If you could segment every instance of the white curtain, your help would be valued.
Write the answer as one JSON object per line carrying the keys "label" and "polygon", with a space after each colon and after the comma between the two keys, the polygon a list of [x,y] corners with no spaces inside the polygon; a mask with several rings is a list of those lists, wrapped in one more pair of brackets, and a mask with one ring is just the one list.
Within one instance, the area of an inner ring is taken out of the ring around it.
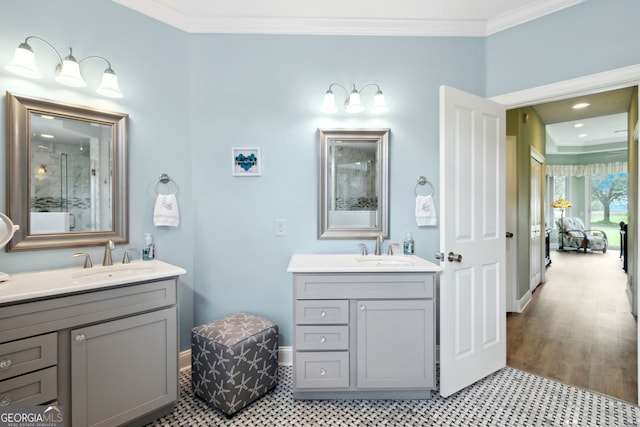
{"label": "white curtain", "polygon": [[627,173],[627,162],[614,162],[614,163],[575,165],[546,165],[546,176],[585,176],[611,174]]}

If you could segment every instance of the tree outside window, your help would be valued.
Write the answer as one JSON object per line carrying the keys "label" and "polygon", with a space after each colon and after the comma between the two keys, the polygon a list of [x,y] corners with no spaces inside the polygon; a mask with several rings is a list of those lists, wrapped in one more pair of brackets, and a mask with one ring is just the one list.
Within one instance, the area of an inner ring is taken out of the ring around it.
{"label": "tree outside window", "polygon": [[[604,224],[617,224],[621,221],[627,221],[628,198],[628,173],[620,173],[616,174],[591,175],[591,195],[592,221]],[[596,212],[602,212],[602,216],[595,217]],[[614,213],[612,216],[612,209]]]}

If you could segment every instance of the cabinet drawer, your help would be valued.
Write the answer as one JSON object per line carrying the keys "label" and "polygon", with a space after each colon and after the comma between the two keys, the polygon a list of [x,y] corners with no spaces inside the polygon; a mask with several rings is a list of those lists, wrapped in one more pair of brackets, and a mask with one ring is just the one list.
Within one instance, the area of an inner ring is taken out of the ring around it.
{"label": "cabinet drawer", "polygon": [[386,299],[413,298],[430,299],[435,297],[435,274],[431,273],[346,273],[342,274],[294,274],[294,291],[296,299],[354,299],[359,298]]}
{"label": "cabinet drawer", "polygon": [[295,304],[295,308],[296,324],[344,324],[348,323],[349,316],[348,309],[349,305],[347,300],[298,300]]}
{"label": "cabinet drawer", "polygon": [[345,388],[349,387],[349,353],[345,351],[343,352],[297,352],[295,361],[296,383],[296,388]]}
{"label": "cabinet drawer", "polygon": [[2,380],[57,364],[57,333],[48,334],[29,338],[11,342],[0,344],[0,380]]}
{"label": "cabinet drawer", "polygon": [[343,326],[296,326],[295,330],[296,348],[298,350],[348,350],[349,344],[349,327],[345,325]]}
{"label": "cabinet drawer", "polygon": [[27,406],[44,404],[57,398],[57,368],[54,366],[49,368],[6,380],[0,382],[0,405],[4,406],[11,405],[18,405]]}

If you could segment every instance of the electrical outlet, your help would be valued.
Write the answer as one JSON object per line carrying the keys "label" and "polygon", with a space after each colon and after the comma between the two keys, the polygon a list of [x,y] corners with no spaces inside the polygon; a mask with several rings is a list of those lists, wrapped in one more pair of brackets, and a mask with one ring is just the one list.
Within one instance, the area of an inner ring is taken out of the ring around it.
{"label": "electrical outlet", "polygon": [[284,219],[277,219],[275,222],[275,234],[281,236],[283,236],[287,234],[287,221]]}

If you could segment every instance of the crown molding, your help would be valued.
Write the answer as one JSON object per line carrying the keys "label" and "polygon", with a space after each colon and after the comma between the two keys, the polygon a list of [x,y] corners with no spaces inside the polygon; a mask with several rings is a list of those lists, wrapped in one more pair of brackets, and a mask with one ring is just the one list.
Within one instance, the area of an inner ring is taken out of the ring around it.
{"label": "crown molding", "polygon": [[576,5],[587,0],[543,0],[535,3],[492,18],[487,23],[487,30],[486,35],[491,35],[536,19]]}
{"label": "crown molding", "polygon": [[417,19],[411,18],[393,19],[301,17],[259,17],[238,15],[234,16],[214,16],[194,13],[190,14],[184,8],[170,7],[181,3],[152,0],[112,0],[116,3],[186,32],[191,33],[262,34],[301,35],[389,36],[434,37],[484,37],[578,4],[587,0],[542,0],[488,20],[480,19]]}

